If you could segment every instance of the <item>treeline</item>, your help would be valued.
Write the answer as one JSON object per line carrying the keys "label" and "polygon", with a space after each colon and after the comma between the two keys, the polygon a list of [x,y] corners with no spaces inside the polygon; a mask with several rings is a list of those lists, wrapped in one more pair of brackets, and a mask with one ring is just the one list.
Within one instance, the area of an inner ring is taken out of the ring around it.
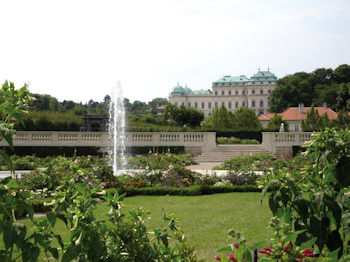
{"label": "treeline", "polygon": [[270,112],[279,113],[290,107],[297,107],[301,102],[306,106],[313,105],[317,107],[322,106],[325,101],[328,107],[336,111],[337,112],[343,109],[350,111],[350,66],[346,64],[342,64],[335,69],[320,68],[311,73],[300,72],[286,76],[278,80],[277,87],[271,94],[269,98],[270,104]]}
{"label": "treeline", "polygon": [[[56,98],[49,95],[33,94],[33,99],[29,102],[30,114],[23,115],[24,125],[23,126],[16,122],[16,129],[21,131],[25,130],[30,131],[79,131],[82,124],[82,115],[109,114],[110,95],[106,95],[103,100],[99,102],[91,100],[84,104],[75,102],[70,100],[64,100],[63,102],[59,102]],[[158,119],[156,109],[161,105],[166,105],[169,101],[165,98],[156,98],[147,103],[135,100],[132,104],[129,99],[125,98],[124,100],[124,104],[128,120],[134,119],[134,126],[136,121],[142,124],[147,118],[146,122],[151,122],[158,125]],[[161,118],[160,122],[166,123]]]}

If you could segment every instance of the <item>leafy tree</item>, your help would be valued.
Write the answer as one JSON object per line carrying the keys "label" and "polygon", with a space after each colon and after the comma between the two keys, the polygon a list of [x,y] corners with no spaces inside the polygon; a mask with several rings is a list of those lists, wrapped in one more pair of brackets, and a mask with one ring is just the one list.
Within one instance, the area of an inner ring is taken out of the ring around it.
{"label": "leafy tree", "polygon": [[268,130],[273,131],[279,131],[280,129],[281,123],[285,124],[284,125],[284,129],[287,133],[289,130],[289,125],[287,121],[283,120],[282,121],[282,116],[275,113],[273,118],[270,119],[267,126]]}
{"label": "leafy tree", "polygon": [[[336,109],[337,97],[340,84],[346,84],[350,82],[350,66],[345,64],[338,66],[335,70],[323,68],[317,69],[314,72],[310,73],[301,72],[281,78],[278,82],[277,87],[269,96],[270,106],[270,112],[280,113],[289,107],[296,107],[299,103],[303,103],[307,105],[313,104],[320,107],[326,101],[328,106],[333,109]],[[339,111],[342,108],[338,108]]]}
{"label": "leafy tree", "polygon": [[344,83],[349,83],[350,81],[350,65],[345,64],[338,66],[334,71],[333,76],[334,74],[334,81],[339,84]]}
{"label": "leafy tree", "polygon": [[203,128],[207,128],[216,130],[233,129],[234,127],[234,120],[233,113],[227,110],[225,106],[223,105],[220,107],[216,107],[208,117],[203,121],[202,126]]}
{"label": "leafy tree", "polygon": [[156,98],[152,100],[153,101],[148,102],[148,107],[151,109],[152,113],[156,113],[156,108],[162,105],[167,105],[168,101],[166,98]]}
{"label": "leafy tree", "polygon": [[70,110],[74,108],[76,104],[74,101],[70,100],[66,101],[65,99],[63,102],[63,107],[64,111],[66,111]]}
{"label": "leafy tree", "polygon": [[339,111],[343,109],[350,111],[350,83],[345,84],[343,83],[341,84],[340,85],[339,90],[337,94],[336,103],[336,111]]}
{"label": "leafy tree", "polygon": [[330,126],[328,115],[326,113],[321,116],[319,115],[318,110],[315,110],[313,104],[310,109],[311,110],[308,110],[306,114],[306,118],[301,120],[301,126],[303,131],[317,131],[324,130],[325,128]]}
{"label": "leafy tree", "polygon": [[146,112],[148,108],[146,103],[144,102],[140,102],[142,101],[135,100],[131,105],[129,109],[132,113],[144,113]]}
{"label": "leafy tree", "polygon": [[338,112],[337,118],[334,122],[335,126],[340,129],[343,129],[350,128],[350,117],[349,112],[344,109],[343,109]]}
{"label": "leafy tree", "polygon": [[262,126],[254,110],[246,107],[241,107],[239,108],[233,112],[233,119],[234,129],[239,130],[261,130]]}
{"label": "leafy tree", "polygon": [[204,118],[204,113],[194,108],[187,108],[183,106],[179,107],[178,106],[174,104],[168,103],[166,106],[165,111],[163,116],[165,120],[173,120],[180,124],[181,125],[188,125],[191,127],[199,126],[202,121]]}

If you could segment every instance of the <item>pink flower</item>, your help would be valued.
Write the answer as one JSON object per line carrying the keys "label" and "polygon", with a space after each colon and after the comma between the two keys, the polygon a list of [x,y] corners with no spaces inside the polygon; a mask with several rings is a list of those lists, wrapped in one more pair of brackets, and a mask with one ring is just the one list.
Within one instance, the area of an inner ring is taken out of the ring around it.
{"label": "pink flower", "polygon": [[269,257],[271,254],[271,253],[267,251],[263,250],[258,250],[259,253],[268,255]]}
{"label": "pink flower", "polygon": [[270,163],[266,161],[265,164],[265,166],[268,166],[269,164]]}
{"label": "pink flower", "polygon": [[150,169],[149,168],[149,166],[146,166],[146,170]]}
{"label": "pink flower", "polygon": [[140,169],[143,169],[142,165],[141,167],[140,165]]}
{"label": "pink flower", "polygon": [[290,253],[288,247],[286,245],[286,248],[285,246],[283,250],[289,255]]}
{"label": "pink flower", "polygon": [[235,242],[232,244],[237,248],[235,249],[239,249],[239,247],[237,243]]}
{"label": "pink flower", "polygon": [[221,258],[218,256],[214,256],[215,259],[221,261]]}
{"label": "pink flower", "polygon": [[173,169],[173,165],[169,165],[169,169]]}
{"label": "pink flower", "polygon": [[235,262],[237,262],[237,259],[235,259],[233,254],[232,253],[229,257],[229,260],[231,260]]}

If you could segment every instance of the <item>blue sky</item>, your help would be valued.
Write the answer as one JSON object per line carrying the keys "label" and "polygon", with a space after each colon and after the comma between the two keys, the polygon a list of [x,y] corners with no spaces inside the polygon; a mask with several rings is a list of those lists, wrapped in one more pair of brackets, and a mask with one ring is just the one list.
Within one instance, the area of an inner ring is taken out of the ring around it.
{"label": "blue sky", "polygon": [[224,75],[245,75],[249,78],[260,69],[269,70],[279,78],[300,71],[311,72],[320,67],[334,68],[342,64],[350,64],[350,1],[346,0],[282,0],[129,0],[114,0],[92,1],[88,0],[60,1],[37,0],[25,1],[16,0],[10,1],[0,0],[0,81],[8,80],[14,82],[19,88],[24,82],[29,83],[31,92],[50,95],[56,97],[61,101],[68,100],[85,103],[89,100],[102,101],[106,94],[110,94],[112,88],[118,79],[121,83],[124,96],[132,101],[136,100],[148,102],[157,97],[168,97],[170,91],[178,82],[192,89],[210,89],[212,83]]}

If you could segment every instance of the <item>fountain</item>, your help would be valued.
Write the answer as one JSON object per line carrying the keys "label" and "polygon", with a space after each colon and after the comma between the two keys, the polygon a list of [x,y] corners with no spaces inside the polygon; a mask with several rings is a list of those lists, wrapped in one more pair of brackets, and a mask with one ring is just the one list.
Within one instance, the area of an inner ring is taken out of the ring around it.
{"label": "fountain", "polygon": [[124,100],[120,82],[117,81],[112,90],[110,103],[109,110],[109,124],[108,128],[109,136],[109,149],[108,151],[110,159],[110,163],[113,167],[113,174],[118,176],[118,170],[122,170],[126,167],[125,146],[126,139],[125,128],[125,117]]}

